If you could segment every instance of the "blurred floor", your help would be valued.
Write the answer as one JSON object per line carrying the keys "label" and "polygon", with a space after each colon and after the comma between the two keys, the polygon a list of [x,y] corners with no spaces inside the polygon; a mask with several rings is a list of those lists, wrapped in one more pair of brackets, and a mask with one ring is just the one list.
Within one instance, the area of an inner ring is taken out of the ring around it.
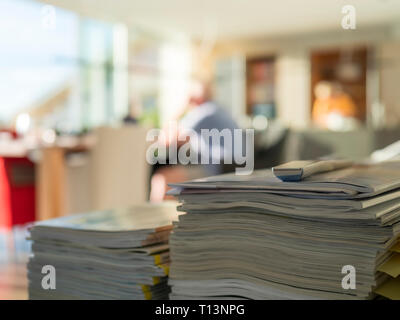
{"label": "blurred floor", "polygon": [[29,242],[26,239],[26,227],[18,227],[11,231],[0,230],[0,300],[19,300],[28,298],[27,287],[28,289],[28,283],[26,273],[26,266],[30,250]]}
{"label": "blurred floor", "polygon": [[28,298],[27,290],[26,263],[10,263],[4,263],[0,265],[0,300],[22,300]]}

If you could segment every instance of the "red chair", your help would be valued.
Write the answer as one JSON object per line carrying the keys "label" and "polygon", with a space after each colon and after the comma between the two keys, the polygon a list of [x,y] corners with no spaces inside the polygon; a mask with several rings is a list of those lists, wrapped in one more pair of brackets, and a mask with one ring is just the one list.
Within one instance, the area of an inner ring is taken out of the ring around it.
{"label": "red chair", "polygon": [[35,170],[34,165],[28,158],[22,158],[0,157],[0,228],[11,230],[13,226],[26,224],[35,220]]}

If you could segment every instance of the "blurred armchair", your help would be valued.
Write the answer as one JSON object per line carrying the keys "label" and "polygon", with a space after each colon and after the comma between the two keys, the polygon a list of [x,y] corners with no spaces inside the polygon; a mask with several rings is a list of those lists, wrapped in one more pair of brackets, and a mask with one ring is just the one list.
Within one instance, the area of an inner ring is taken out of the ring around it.
{"label": "blurred armchair", "polygon": [[146,138],[146,132],[145,128],[138,126],[125,126],[117,128],[107,127],[98,128],[95,132],[97,142],[90,154],[91,192],[93,209],[100,210],[118,207],[125,207],[145,201],[148,195],[148,190],[150,166],[147,164],[145,155],[147,147]]}
{"label": "blurred armchair", "polygon": [[76,151],[57,147],[42,150],[42,158],[38,165],[37,183],[38,197],[38,220],[40,220],[62,216],[66,214],[115,208],[128,207],[145,201],[148,196],[150,167],[147,163],[145,155],[147,149],[146,136],[146,128],[136,126],[108,127],[102,127],[95,130],[94,135],[95,143],[87,150],[80,150]]}

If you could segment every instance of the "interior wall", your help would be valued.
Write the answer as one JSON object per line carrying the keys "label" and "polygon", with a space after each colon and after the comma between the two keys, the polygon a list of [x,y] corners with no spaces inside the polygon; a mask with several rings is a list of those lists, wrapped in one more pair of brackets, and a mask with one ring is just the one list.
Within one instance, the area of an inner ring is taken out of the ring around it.
{"label": "interior wall", "polygon": [[283,123],[292,128],[301,128],[305,127],[309,124],[310,116],[310,75],[310,64],[308,50],[288,50],[278,56],[276,70],[276,91],[277,111],[278,117]]}
{"label": "interior wall", "polygon": [[214,98],[217,103],[228,110],[236,121],[240,122],[241,118],[246,111],[245,109],[246,99],[246,81],[245,74],[246,62],[243,55],[234,55],[234,56],[217,60],[215,68],[214,87]]}
{"label": "interior wall", "polygon": [[380,48],[379,53],[380,86],[380,97],[385,111],[384,118],[387,126],[392,127],[400,123],[400,92],[399,88],[400,74],[400,38],[399,40],[383,44]]}
{"label": "interior wall", "polygon": [[[390,45],[396,39],[394,26],[377,26],[379,27],[353,30],[338,30],[334,31],[300,35],[283,36],[271,38],[244,39],[219,41],[215,49],[214,56],[215,61],[231,56],[240,55],[247,57],[256,57],[274,54],[277,58],[277,77],[276,81],[278,118],[284,123],[292,127],[305,128],[310,125],[311,100],[310,93],[310,74],[311,70],[310,59],[311,51],[341,47],[349,48],[363,46],[378,48],[389,45],[388,49],[384,50],[387,54],[391,52]],[[387,71],[383,74],[386,78],[385,83],[393,81],[393,77],[398,77],[398,71]],[[389,86],[383,96],[384,99],[393,95],[393,85]],[[394,101],[400,101],[397,97],[387,100],[398,109]]]}

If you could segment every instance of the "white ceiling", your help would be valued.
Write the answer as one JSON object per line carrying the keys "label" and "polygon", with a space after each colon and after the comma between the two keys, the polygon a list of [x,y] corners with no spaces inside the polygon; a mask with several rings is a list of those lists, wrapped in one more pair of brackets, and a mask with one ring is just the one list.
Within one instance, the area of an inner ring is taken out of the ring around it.
{"label": "white ceiling", "polygon": [[42,1],[74,11],[83,15],[105,20],[122,22],[132,26],[140,25],[152,28],[173,31],[181,31],[191,36],[202,37],[206,34],[220,39],[289,34],[330,30],[341,30],[341,20],[343,16],[341,9],[343,5],[350,4],[355,5],[357,17],[357,28],[375,25],[392,23],[396,21],[400,22],[400,0],[42,0]]}

